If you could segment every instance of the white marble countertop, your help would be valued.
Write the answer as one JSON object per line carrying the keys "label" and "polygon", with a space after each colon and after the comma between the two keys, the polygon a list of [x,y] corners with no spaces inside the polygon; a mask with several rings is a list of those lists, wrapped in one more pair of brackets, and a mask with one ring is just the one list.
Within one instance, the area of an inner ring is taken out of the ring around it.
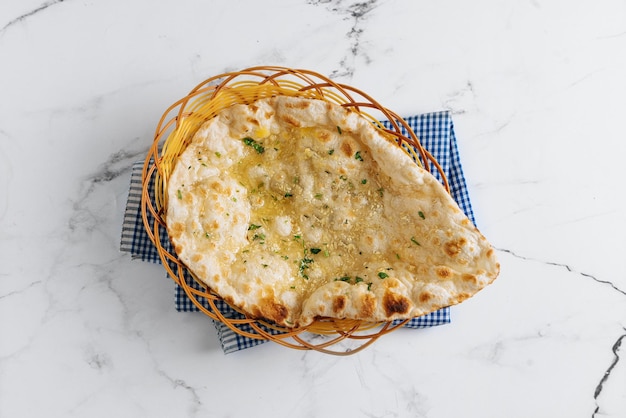
{"label": "white marble countertop", "polygon": [[[0,3],[0,412],[1,417],[187,417],[354,417],[626,417],[626,276],[624,272],[626,217],[623,120],[626,114],[626,4],[622,1],[439,2],[316,0],[284,1],[145,1],[11,0]],[[201,314],[177,313],[173,305],[173,284],[158,266],[134,261],[118,247],[131,164],[145,154],[163,110],[193,87],[212,75],[256,65],[277,65],[312,69],[368,92],[386,106],[403,115],[440,110],[451,110],[478,226],[498,250],[502,271],[496,283],[452,310],[452,323],[427,330],[397,330],[356,355],[341,357],[287,349],[272,343],[226,355],[221,350],[212,323]]]}

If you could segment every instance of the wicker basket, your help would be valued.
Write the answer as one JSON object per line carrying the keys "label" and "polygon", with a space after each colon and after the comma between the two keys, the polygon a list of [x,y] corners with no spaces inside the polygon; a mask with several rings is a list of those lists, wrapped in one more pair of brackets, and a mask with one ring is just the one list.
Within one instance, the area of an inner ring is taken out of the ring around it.
{"label": "wicker basket", "polygon": [[[421,166],[431,170],[437,170],[443,180],[445,189],[449,190],[446,177],[436,160],[421,146],[418,138],[404,120],[358,89],[335,82],[324,76],[309,70],[265,66],[252,68],[211,77],[196,87],[187,95],[168,108],[160,120],[155,133],[154,141],[146,157],[143,170],[142,217],[147,233],[157,249],[163,264],[169,275],[185,292],[194,305],[207,316],[223,323],[235,332],[245,337],[272,341],[293,349],[312,350],[339,355],[353,354],[370,345],[380,337],[404,325],[409,320],[379,323],[325,318],[318,319],[308,326],[294,329],[279,327],[268,322],[248,317],[244,313],[236,320],[226,316],[220,307],[227,306],[223,300],[199,281],[192,274],[163,241],[166,235],[164,217],[167,203],[166,184],[178,156],[182,153],[199,127],[222,110],[235,104],[248,104],[258,99],[279,95],[285,95],[320,99],[352,109],[373,122],[385,136],[398,145]],[[338,351],[331,348],[342,341],[350,341],[347,349],[343,343],[342,350]],[[379,120],[389,120],[390,129],[384,128]],[[246,325],[251,331],[242,331],[242,325]]]}

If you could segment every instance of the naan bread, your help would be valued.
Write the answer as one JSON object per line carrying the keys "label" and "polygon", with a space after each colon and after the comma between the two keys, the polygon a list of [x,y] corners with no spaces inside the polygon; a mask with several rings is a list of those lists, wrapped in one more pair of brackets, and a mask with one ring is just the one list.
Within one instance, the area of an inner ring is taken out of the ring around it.
{"label": "naan bread", "polygon": [[228,108],[202,126],[179,158],[168,182],[167,229],[178,257],[203,282],[230,303],[254,317],[266,319],[287,327],[306,326],[319,317],[350,318],[371,321],[384,321],[419,316],[465,300],[493,281],[499,272],[499,266],[491,246],[460,209],[438,181],[357,113],[319,100],[280,96]]}

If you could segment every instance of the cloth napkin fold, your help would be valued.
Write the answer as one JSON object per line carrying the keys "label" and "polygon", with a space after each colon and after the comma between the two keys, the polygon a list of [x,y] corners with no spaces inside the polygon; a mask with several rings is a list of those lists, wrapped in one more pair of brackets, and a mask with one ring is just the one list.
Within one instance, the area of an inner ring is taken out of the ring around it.
{"label": "cloth napkin fold", "polygon": [[[462,168],[451,116],[448,112],[444,111],[411,116],[405,119],[408,124],[418,137],[423,147],[433,155],[440,165],[448,180],[452,196],[471,221],[475,221]],[[141,195],[142,191],[141,176],[143,161],[139,161],[132,166],[130,188],[123,223],[120,247],[122,251],[130,253],[132,258],[147,262],[162,263],[155,247],[146,234],[141,217]],[[247,338],[233,331],[220,321],[213,321],[223,350],[227,354],[264,343],[266,340]],[[450,308],[447,307],[426,315],[414,318],[405,324],[405,328],[423,328],[450,323]],[[176,285],[174,302],[176,310],[182,312],[190,312],[199,311],[180,286]],[[223,302],[217,305],[220,310],[227,318],[242,318],[243,316]],[[167,250],[172,251],[165,230],[161,227],[161,242]],[[240,329],[247,332],[256,333],[249,325],[240,325]],[[186,278],[190,286],[200,288],[188,274]],[[441,180],[439,173],[435,170],[431,170],[437,179]],[[268,332],[276,333],[277,331],[267,329]],[[200,300],[207,308],[208,304]],[[382,122],[388,127],[388,122]]]}

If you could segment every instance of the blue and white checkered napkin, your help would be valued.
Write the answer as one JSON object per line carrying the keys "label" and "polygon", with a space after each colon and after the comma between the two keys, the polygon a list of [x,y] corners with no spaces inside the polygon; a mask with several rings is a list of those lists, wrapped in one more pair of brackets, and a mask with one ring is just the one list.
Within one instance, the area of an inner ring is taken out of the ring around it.
{"label": "blue and white checkered napkin", "polygon": [[[471,221],[475,221],[462,169],[451,117],[448,112],[437,112],[408,117],[406,121],[419,138],[422,146],[434,156],[447,176],[452,196]],[[142,188],[141,183],[142,162],[137,162],[133,167],[129,194],[123,224],[121,243],[121,250],[130,253],[133,258],[149,262],[162,263],[156,249],[146,233],[142,222],[140,205]],[[261,344],[267,340],[247,338],[233,331],[220,321],[214,321],[224,353],[229,353]],[[423,328],[450,323],[450,308],[444,308],[435,312],[410,320],[404,327],[411,328]],[[199,311],[180,286],[176,285],[175,296],[175,306],[178,311],[185,312]],[[217,306],[225,316],[231,318],[242,318],[242,315],[223,302]],[[161,242],[167,250],[173,252],[168,246],[169,242],[164,228],[161,228]],[[251,333],[256,333],[249,325],[241,325],[242,330]],[[198,288],[198,284],[189,277],[186,278],[190,286]],[[437,170],[431,170],[440,181],[441,179]]]}

